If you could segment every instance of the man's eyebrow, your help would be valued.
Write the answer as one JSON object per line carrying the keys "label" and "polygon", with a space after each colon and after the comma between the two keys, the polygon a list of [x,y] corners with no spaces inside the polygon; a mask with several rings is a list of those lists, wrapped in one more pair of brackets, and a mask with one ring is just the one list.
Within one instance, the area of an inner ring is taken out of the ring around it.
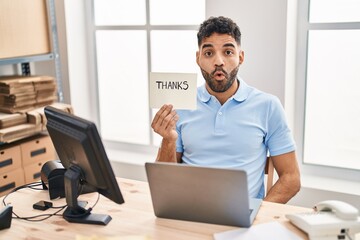
{"label": "man's eyebrow", "polygon": [[235,45],[232,43],[227,43],[222,46],[224,47],[231,47],[235,48]]}
{"label": "man's eyebrow", "polygon": [[202,47],[202,49],[210,47],[214,47],[213,46],[212,44],[204,44]]}

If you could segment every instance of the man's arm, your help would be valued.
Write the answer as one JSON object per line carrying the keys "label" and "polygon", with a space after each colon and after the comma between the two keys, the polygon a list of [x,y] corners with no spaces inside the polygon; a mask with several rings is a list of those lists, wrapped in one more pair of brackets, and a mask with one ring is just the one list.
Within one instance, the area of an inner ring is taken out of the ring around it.
{"label": "man's arm", "polygon": [[173,145],[173,143],[169,143],[163,140],[161,146],[158,151],[156,161],[161,162],[174,162],[181,163],[182,153],[178,152],[176,152],[176,141]]}
{"label": "man's arm", "polygon": [[178,119],[178,116],[172,106],[173,105],[163,105],[160,109],[156,114],[152,122],[151,126],[156,133],[163,137],[161,146],[159,149],[157,156],[156,161],[167,162],[180,162],[182,154],[180,153],[176,153],[176,142],[178,135],[176,131],[176,123]]}
{"label": "man's arm", "polygon": [[285,203],[289,201],[300,189],[301,184],[300,181],[300,173],[295,153],[294,151],[276,156],[271,156],[273,163],[275,169],[279,177],[279,178],[270,190],[264,200],[274,202],[281,203]]}

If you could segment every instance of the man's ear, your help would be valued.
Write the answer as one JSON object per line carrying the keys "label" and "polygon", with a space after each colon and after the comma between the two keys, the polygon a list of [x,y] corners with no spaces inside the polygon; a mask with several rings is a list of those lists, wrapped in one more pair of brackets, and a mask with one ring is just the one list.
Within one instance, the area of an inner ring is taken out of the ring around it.
{"label": "man's ear", "polygon": [[196,63],[199,65],[197,66],[201,66],[199,64],[199,60],[200,54],[198,50],[196,53]]}
{"label": "man's ear", "polygon": [[244,60],[244,51],[240,50],[239,59],[239,63],[242,64]]}

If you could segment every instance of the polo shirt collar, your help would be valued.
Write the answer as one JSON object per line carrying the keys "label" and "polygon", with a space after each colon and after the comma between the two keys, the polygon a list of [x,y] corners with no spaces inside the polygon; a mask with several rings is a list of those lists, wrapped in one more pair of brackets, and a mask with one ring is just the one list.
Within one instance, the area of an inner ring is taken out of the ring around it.
{"label": "polo shirt collar", "polygon": [[205,103],[209,101],[211,97],[211,96],[208,92],[205,86],[207,84],[205,83],[199,87],[198,95],[200,100],[201,101]]}
{"label": "polo shirt collar", "polygon": [[[244,80],[238,77],[238,79],[240,83],[240,85],[236,93],[234,94],[233,99],[238,102],[242,102],[246,100],[250,92],[251,88],[246,84]],[[198,90],[199,98],[203,103],[207,102],[210,100],[211,96],[207,90],[205,86],[205,84],[203,84],[203,85],[199,87],[199,92]]]}
{"label": "polo shirt collar", "polygon": [[233,99],[239,102],[242,102],[246,100],[250,93],[251,89],[246,83],[244,80],[238,77],[238,78],[240,85],[236,93],[234,94]]}

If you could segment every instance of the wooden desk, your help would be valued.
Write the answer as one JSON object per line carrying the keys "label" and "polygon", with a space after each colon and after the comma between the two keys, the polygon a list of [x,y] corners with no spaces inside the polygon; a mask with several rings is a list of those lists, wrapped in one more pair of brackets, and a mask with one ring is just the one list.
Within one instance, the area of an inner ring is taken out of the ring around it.
{"label": "wooden desk", "polygon": [[[147,183],[133,180],[118,178],[120,188],[125,199],[125,203],[120,205],[114,203],[101,195],[99,203],[93,209],[93,213],[109,213],[112,217],[112,221],[106,226],[69,223],[60,216],[54,216],[42,222],[31,222],[15,219],[12,220],[12,225],[10,229],[0,231],[0,239],[34,239],[38,240],[45,239],[75,239],[77,235],[119,236],[140,235],[148,236],[152,239],[180,240],[187,239],[213,239],[213,234],[219,232],[235,229],[234,227],[201,223],[157,218],[154,214],[149,189]],[[254,224],[264,223],[272,221],[277,221],[282,223],[289,229],[305,239],[307,239],[306,234],[295,227],[285,218],[284,214],[291,213],[308,211],[310,209],[267,202],[263,203],[255,220]],[[23,217],[35,215],[43,213],[51,213],[55,209],[50,209],[45,212],[33,209],[32,204],[40,200],[49,200],[48,192],[44,191],[37,191],[29,189],[23,189],[10,195],[6,200],[7,203],[12,202],[14,212]],[[97,198],[97,192],[79,196],[80,200],[88,200],[91,207]],[[60,206],[65,204],[64,199],[53,201],[54,206]]]}

